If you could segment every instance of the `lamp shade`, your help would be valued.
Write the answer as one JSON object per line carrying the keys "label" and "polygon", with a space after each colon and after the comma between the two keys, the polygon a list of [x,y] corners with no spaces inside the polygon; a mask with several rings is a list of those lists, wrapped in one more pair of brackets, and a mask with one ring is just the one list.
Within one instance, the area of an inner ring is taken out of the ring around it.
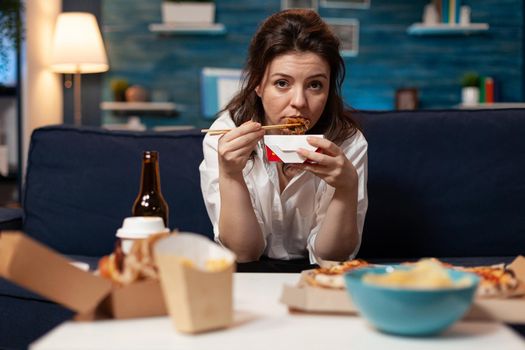
{"label": "lamp shade", "polygon": [[53,42],[51,58],[51,69],[56,72],[63,73],[95,73],[107,71],[109,67],[105,50],[100,31],[95,16],[89,13],[77,12],[67,12],[60,14],[57,18]]}

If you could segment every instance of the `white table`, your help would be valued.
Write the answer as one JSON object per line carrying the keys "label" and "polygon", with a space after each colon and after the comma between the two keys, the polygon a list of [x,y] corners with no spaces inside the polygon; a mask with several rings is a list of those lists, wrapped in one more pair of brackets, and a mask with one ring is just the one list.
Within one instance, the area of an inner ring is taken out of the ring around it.
{"label": "white table", "polygon": [[284,283],[295,284],[299,278],[299,274],[237,273],[234,279],[234,297],[235,321],[233,326],[225,330],[196,335],[187,335],[176,332],[172,326],[170,319],[166,317],[116,321],[102,321],[87,323],[67,322],[59,326],[33,344],[30,349],[34,350],[59,349],[196,349],[263,349],[267,350],[284,349],[353,349],[426,350],[467,349],[486,350],[503,349],[508,350],[525,349],[525,341],[512,330],[503,324],[487,322],[459,322],[439,337],[429,338],[410,338],[387,335],[376,331],[359,317],[298,314],[289,314],[287,308],[279,302],[281,290]]}

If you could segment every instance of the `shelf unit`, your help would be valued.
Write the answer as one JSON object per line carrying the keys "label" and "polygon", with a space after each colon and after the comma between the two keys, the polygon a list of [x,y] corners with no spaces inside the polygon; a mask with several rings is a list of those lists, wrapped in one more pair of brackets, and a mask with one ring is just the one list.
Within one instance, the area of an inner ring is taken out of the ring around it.
{"label": "shelf unit", "polygon": [[170,102],[102,102],[100,105],[101,110],[106,111],[110,111],[115,112],[115,114],[127,115],[136,114],[152,114],[159,115],[174,116],[184,109],[183,106]]}
{"label": "shelf unit", "polygon": [[459,104],[456,108],[463,109],[498,109],[519,108],[525,108],[525,102],[497,102],[495,103],[481,103],[473,105],[467,105]]}
{"label": "shelf unit", "polygon": [[195,24],[189,23],[154,23],[149,25],[149,30],[156,33],[168,35],[222,35],[226,34],[226,29],[224,25],[220,23],[199,23]]}
{"label": "shelf unit", "polygon": [[489,25],[486,23],[472,23],[468,25],[453,24],[441,23],[434,25],[426,25],[422,23],[413,23],[407,30],[408,35],[427,36],[450,35],[462,35],[479,34],[485,32],[489,30]]}

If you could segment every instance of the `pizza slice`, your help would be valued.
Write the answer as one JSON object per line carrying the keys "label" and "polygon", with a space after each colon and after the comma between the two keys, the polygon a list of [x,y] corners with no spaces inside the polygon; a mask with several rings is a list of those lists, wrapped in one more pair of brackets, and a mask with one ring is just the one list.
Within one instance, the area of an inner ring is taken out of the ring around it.
{"label": "pizza slice", "polygon": [[[430,259],[436,261],[444,267],[474,273],[480,277],[480,283],[477,292],[477,297],[488,298],[507,298],[525,295],[525,284],[518,279],[515,272],[508,266],[502,264],[487,266],[464,267],[456,266],[441,261],[435,258]],[[332,289],[344,289],[345,285],[343,276],[345,272],[358,268],[372,265],[362,259],[357,259],[318,268],[307,272],[305,278],[308,285],[313,286]],[[411,266],[415,262],[407,262],[401,264]]]}
{"label": "pizza slice", "polygon": [[457,267],[458,270],[474,273],[480,277],[480,283],[476,294],[480,297],[496,297],[503,298],[521,295],[524,293],[523,286],[520,286],[520,281],[516,276],[514,271],[503,264],[498,264],[500,265],[468,267]]}
{"label": "pizza slice", "polygon": [[347,272],[351,270],[371,265],[363,259],[355,259],[348,261],[336,263],[329,266],[317,268],[307,272],[306,277],[306,282],[312,286],[334,289],[344,289],[345,287],[344,279],[343,275]]}

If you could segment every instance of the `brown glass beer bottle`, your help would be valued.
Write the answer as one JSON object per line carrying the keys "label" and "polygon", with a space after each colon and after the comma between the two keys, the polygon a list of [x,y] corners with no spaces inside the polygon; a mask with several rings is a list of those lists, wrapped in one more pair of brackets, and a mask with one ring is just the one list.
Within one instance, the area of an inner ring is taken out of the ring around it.
{"label": "brown glass beer bottle", "polygon": [[139,193],[132,207],[132,216],[157,216],[163,218],[165,226],[168,227],[169,209],[167,204],[161,192],[159,165],[157,151],[144,151],[143,155],[141,179],[141,184]]}

